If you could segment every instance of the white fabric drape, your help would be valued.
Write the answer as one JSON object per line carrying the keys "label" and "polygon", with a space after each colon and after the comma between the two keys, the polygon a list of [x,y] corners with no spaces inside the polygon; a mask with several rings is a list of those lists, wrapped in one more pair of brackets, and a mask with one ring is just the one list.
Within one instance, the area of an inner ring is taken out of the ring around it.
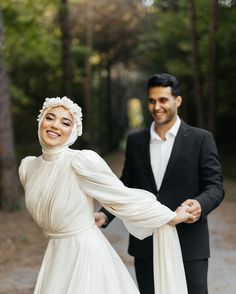
{"label": "white fabric drape", "polygon": [[[123,223],[131,234],[140,239],[146,238],[153,233],[154,267],[155,289],[155,294],[187,294],[187,288],[184,269],[182,259],[182,255],[177,232],[175,227],[167,224],[176,214],[156,200],[155,196],[148,192],[143,190],[126,188],[118,178],[113,173],[104,161],[94,152],[86,151],[89,155],[89,161],[84,158],[80,152],[77,156],[77,160],[75,160],[73,165],[81,180],[81,186],[85,193],[97,199],[109,211],[123,220]],[[116,196],[118,200],[116,204]]]}

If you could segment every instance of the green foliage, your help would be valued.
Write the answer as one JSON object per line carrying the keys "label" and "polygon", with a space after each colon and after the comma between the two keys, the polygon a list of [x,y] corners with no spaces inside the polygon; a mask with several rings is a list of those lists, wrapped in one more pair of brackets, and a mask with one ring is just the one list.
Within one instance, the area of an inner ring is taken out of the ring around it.
{"label": "green foliage", "polygon": [[[105,150],[109,142],[109,127],[114,137],[113,146],[117,145],[124,132],[127,125],[126,108],[126,99],[136,97],[146,106],[146,80],[151,74],[159,72],[168,72],[177,76],[181,82],[183,95],[185,99],[185,114],[193,124],[196,116],[193,95],[194,88],[192,58],[191,59],[192,43],[189,25],[188,0],[156,0],[152,6],[146,8],[141,0],[101,0],[93,2],[89,24],[92,29],[92,35],[91,48],[87,48],[88,14],[88,1],[82,0],[70,0],[69,4],[70,12],[69,24],[72,41],[71,49],[73,60],[72,69],[72,95],[84,108],[86,104],[84,89],[84,83],[86,76],[86,57],[90,61],[92,74],[91,85],[93,112],[93,119],[95,120],[94,133],[86,135],[96,137],[94,149]],[[10,80],[10,90],[12,101],[15,132],[18,150],[22,150],[21,145],[31,141],[33,147],[37,138],[35,130],[37,113],[40,106],[46,96],[62,96],[61,36],[59,13],[60,1],[56,0],[43,0],[39,1],[25,0],[2,0],[6,40],[5,47],[5,55],[7,62]],[[217,37],[219,48],[218,64],[217,135],[224,140],[228,137],[226,130],[232,125],[235,114],[236,73],[235,68],[236,41],[234,37],[236,32],[236,16],[235,1],[227,1],[221,0],[218,5],[218,26]],[[203,82],[205,102],[207,102],[209,90],[209,2],[204,0],[195,1],[197,18],[197,37],[199,53],[199,64]],[[111,116],[112,126],[108,125],[107,117]],[[204,107],[205,113],[208,108]]]}
{"label": "green foliage", "polygon": [[34,4],[32,1],[10,1],[4,0],[3,9],[6,39],[5,50],[5,54],[8,65],[8,70],[10,78],[10,93],[12,98],[13,104],[15,135],[17,143],[30,141],[34,138],[32,130],[26,126],[32,123],[32,116],[34,121],[39,107],[44,97],[59,91],[60,67],[60,41],[57,31],[54,26],[53,22],[55,18],[56,8],[52,1],[41,1]]}

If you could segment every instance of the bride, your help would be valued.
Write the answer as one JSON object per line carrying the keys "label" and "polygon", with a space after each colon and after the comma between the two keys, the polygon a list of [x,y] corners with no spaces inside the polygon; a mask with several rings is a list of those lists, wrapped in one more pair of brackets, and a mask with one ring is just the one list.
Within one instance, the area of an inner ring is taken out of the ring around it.
{"label": "bride", "polygon": [[27,209],[49,240],[36,283],[34,294],[137,294],[140,293],[123,263],[113,248],[95,224],[93,200],[97,200],[110,212],[122,219],[129,232],[139,238],[144,238],[152,234],[154,235],[155,269],[155,290],[157,294],[187,294],[187,290],[178,237],[174,225],[193,217],[181,206],[174,212],[157,201],[154,195],[144,190],[127,188],[113,173],[103,159],[93,151],[87,150],[74,150],[69,148],[82,133],[82,117],[81,108],[67,97],[59,98],[46,98],[38,118],[38,136],[42,149],[42,155],[38,157],[29,156],[23,159],[19,168],[20,179],[25,191],[25,200]]}

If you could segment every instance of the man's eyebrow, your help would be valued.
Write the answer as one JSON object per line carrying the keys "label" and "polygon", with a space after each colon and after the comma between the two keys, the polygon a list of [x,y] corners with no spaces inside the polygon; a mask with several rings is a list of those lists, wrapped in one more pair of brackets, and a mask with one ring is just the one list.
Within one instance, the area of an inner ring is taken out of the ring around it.
{"label": "man's eyebrow", "polygon": [[165,96],[161,96],[157,98],[149,97],[148,98],[148,99],[153,100],[164,99],[168,99],[170,98]]}

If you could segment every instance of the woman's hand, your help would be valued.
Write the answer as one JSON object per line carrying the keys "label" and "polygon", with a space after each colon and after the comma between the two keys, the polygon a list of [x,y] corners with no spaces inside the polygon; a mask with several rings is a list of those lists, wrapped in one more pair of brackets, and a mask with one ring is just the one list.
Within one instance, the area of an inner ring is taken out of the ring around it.
{"label": "woman's hand", "polygon": [[184,205],[180,205],[176,210],[175,209],[176,215],[169,223],[169,224],[174,225],[184,222],[191,222],[195,220],[195,216],[188,212],[189,207]]}

